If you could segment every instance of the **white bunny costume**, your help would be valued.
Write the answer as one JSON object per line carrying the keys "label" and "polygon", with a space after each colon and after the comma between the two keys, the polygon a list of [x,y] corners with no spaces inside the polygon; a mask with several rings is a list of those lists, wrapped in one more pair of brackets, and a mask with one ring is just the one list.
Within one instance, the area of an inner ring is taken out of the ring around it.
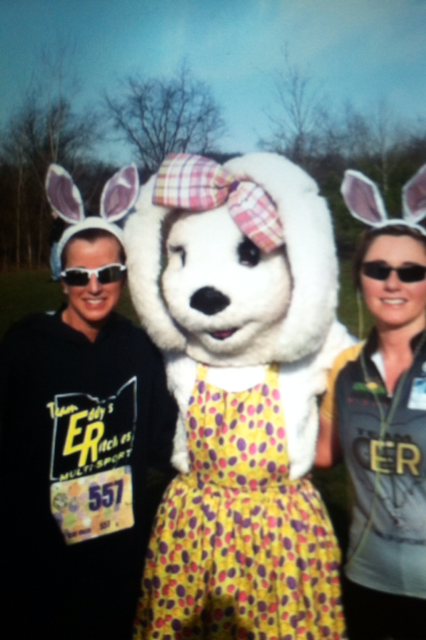
{"label": "white bunny costume", "polygon": [[[206,637],[231,637],[235,626],[253,638],[294,637],[305,627],[308,637],[326,637],[328,632],[343,633],[341,610],[337,607],[338,590],[325,596],[330,605],[331,616],[323,616],[315,607],[320,593],[296,597],[296,604],[285,611],[293,587],[301,595],[301,576],[293,568],[270,575],[273,563],[285,563],[282,553],[287,535],[300,526],[284,524],[293,508],[291,500],[276,497],[274,486],[281,486],[283,491],[308,492],[314,502],[315,489],[302,477],[312,466],[317,432],[316,395],[324,391],[325,373],[335,354],[349,343],[345,330],[334,320],[337,294],[337,266],[329,213],[314,181],[301,169],[278,155],[262,153],[235,158],[222,167],[194,156],[171,157],[142,190],[136,209],[125,228],[130,286],[135,306],[147,331],[166,354],[169,385],[180,407],[173,462],[182,473],[169,489],[153,535],[137,625],[137,637],[156,637],[156,624],[161,624],[162,633],[184,632],[196,636],[198,627]],[[310,536],[319,528],[325,532],[328,550],[335,549],[330,527],[319,501],[317,509],[326,519],[306,526],[306,558],[322,552]],[[336,555],[324,561],[333,571],[332,583],[337,586]],[[210,535],[217,536],[217,545],[230,544],[229,556],[218,552]],[[182,535],[170,539],[169,513]],[[164,270],[161,247],[164,242],[169,258]],[[193,557],[195,576],[189,580],[188,563]],[[169,616],[166,601],[160,596],[164,589],[170,594]],[[242,554],[246,557],[237,574],[231,570],[232,562],[240,566]],[[182,499],[201,506],[188,510]],[[265,618],[263,610],[272,607],[274,616]],[[325,573],[305,580],[325,581]],[[192,522],[198,535],[191,541]],[[247,598],[251,609],[259,611],[252,615],[247,611]],[[184,555],[174,565],[176,553]],[[259,507],[265,501],[271,506],[266,509]],[[211,490],[218,499],[210,500]]]}

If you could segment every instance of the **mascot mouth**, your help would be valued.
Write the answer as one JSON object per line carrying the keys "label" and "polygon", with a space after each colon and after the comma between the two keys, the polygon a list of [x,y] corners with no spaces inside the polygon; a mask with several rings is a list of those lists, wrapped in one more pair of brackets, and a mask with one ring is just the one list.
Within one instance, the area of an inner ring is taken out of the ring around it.
{"label": "mascot mouth", "polygon": [[238,330],[235,328],[233,329],[218,331],[213,332],[209,333],[210,336],[217,340],[225,340],[233,335]]}

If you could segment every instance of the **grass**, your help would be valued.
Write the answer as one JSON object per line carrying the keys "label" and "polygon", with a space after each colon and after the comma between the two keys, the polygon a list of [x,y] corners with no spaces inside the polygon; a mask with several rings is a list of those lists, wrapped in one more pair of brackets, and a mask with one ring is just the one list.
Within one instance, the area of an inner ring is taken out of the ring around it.
{"label": "grass", "polygon": [[[59,283],[55,283],[50,280],[50,271],[46,269],[32,271],[24,270],[0,274],[0,297],[1,301],[0,338],[10,325],[29,313],[57,309],[65,299]],[[331,470],[314,472],[314,481],[320,490],[327,505],[342,547],[346,548],[348,522],[348,513],[352,497],[344,465],[339,465]],[[350,266],[346,261],[341,264],[341,278],[340,301],[338,313],[340,319],[353,335],[358,335],[358,308],[355,294],[351,283]],[[137,317],[132,305],[127,287],[123,293],[118,311],[138,324]],[[150,491],[155,497],[155,501],[160,499],[163,487],[161,481],[154,473],[150,475]],[[366,330],[372,325],[371,317],[364,311]]]}

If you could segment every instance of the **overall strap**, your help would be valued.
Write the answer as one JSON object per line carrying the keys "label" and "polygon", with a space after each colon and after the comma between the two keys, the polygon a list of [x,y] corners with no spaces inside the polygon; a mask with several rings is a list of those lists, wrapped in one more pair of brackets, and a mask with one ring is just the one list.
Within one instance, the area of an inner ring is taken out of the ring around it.
{"label": "overall strap", "polygon": [[279,363],[273,363],[266,366],[265,384],[275,389],[279,389]]}
{"label": "overall strap", "polygon": [[207,365],[201,363],[197,363],[196,377],[197,381],[203,381],[205,382],[207,378],[208,369]]}

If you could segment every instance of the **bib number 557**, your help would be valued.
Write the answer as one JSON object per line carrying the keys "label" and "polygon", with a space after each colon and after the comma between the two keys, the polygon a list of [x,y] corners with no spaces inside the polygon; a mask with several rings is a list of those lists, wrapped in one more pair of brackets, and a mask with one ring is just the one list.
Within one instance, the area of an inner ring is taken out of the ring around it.
{"label": "bib number 557", "polygon": [[96,484],[92,484],[89,488],[89,497],[88,506],[91,511],[96,511],[103,507],[111,507],[113,504],[118,505],[121,503],[123,491],[123,479],[120,479],[114,482],[108,482],[102,485]]}

